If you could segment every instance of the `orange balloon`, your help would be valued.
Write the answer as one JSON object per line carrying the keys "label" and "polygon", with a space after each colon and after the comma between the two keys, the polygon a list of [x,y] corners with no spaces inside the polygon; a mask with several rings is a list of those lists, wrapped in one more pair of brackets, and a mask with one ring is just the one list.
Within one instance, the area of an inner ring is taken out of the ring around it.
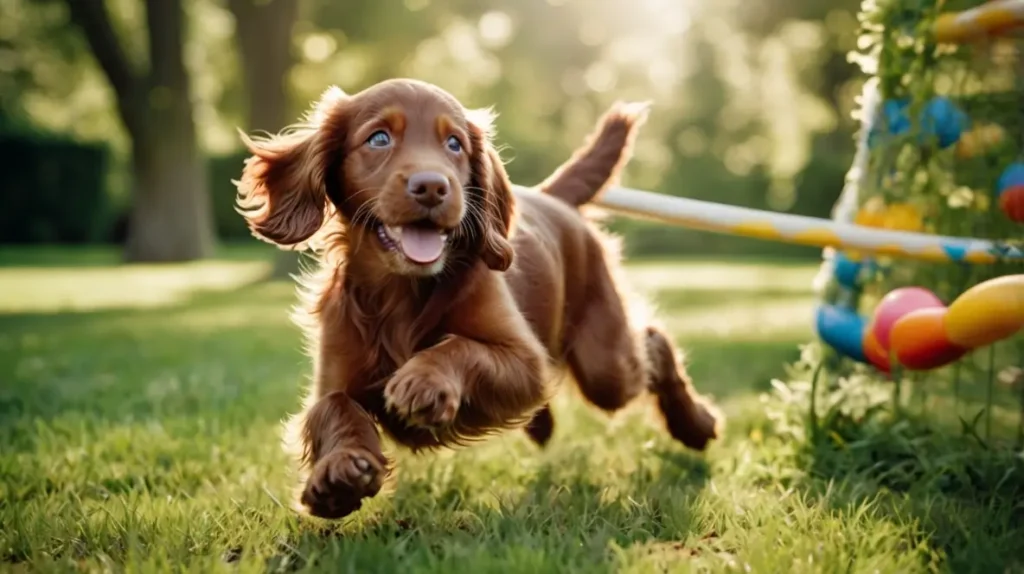
{"label": "orange balloon", "polygon": [[883,372],[888,374],[891,369],[888,353],[880,344],[874,334],[872,326],[869,326],[864,332],[863,346],[864,354],[870,363]]}
{"label": "orange balloon", "polygon": [[915,310],[898,319],[893,325],[890,335],[890,345],[899,364],[910,370],[931,370],[947,365],[963,357],[970,350],[956,345],[949,340],[945,332],[944,321],[947,310],[945,307],[934,307]]}

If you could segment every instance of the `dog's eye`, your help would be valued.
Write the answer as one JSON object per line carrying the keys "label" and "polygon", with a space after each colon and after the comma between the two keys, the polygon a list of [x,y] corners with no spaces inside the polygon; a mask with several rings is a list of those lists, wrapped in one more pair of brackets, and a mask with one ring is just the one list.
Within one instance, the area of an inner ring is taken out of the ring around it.
{"label": "dog's eye", "polygon": [[391,138],[389,134],[382,130],[374,132],[366,141],[366,144],[374,148],[385,148],[391,146]]}
{"label": "dog's eye", "polygon": [[450,136],[446,141],[446,146],[448,150],[454,153],[460,153],[462,150],[462,144],[456,136]]}

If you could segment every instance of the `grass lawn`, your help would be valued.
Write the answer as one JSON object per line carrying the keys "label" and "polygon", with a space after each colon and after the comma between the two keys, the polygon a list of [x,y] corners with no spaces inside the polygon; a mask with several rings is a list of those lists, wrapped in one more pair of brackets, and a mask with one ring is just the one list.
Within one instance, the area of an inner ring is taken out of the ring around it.
{"label": "grass lawn", "polygon": [[[701,392],[713,395],[730,418],[726,438],[704,455],[694,455],[668,439],[647,403],[607,419],[566,392],[555,405],[558,427],[549,448],[541,452],[517,432],[469,449],[415,457],[402,452],[394,483],[356,515],[337,523],[300,518],[289,509],[290,473],[278,443],[279,422],[296,408],[309,370],[297,331],[286,318],[295,296],[289,284],[258,281],[266,260],[248,255],[195,264],[119,268],[110,253],[1,249],[0,263],[0,571],[126,570],[400,572],[655,572],[672,571],[821,572],[1024,571],[1024,465],[953,434],[914,431],[916,423],[876,424],[867,431],[846,424],[859,416],[823,405],[827,436],[809,448],[798,397],[768,398],[772,380],[800,355],[798,345],[811,339],[812,265],[704,261],[636,263],[630,273],[660,303],[667,325],[689,353],[689,367]],[[994,417],[995,434],[1012,438],[1016,421],[1011,399]],[[933,411],[974,413],[972,403],[953,405],[938,389],[927,398]]]}

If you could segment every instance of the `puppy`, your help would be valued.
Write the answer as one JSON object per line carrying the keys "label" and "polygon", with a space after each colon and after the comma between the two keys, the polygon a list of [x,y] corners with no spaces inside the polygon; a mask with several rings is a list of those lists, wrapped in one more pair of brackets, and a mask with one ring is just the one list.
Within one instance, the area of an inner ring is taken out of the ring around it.
{"label": "puppy", "polygon": [[619,410],[646,391],[653,393],[672,437],[699,451],[717,436],[719,415],[696,394],[668,336],[628,312],[630,300],[620,288],[618,255],[607,239],[579,210],[612,182],[628,159],[636,130],[646,117],[646,106],[618,104],[606,113],[589,142],[536,189],[512,186],[491,140],[489,112],[466,110],[454,97],[429,83],[391,79],[350,96],[333,87],[324,94],[303,125],[275,137],[243,140],[251,153],[237,184],[239,210],[256,236],[284,248],[312,247],[319,255],[319,268],[303,277],[305,302],[298,316],[308,335],[313,363],[313,381],[304,409],[290,424],[304,482],[299,501],[310,514],[337,519],[359,509],[362,499],[376,495],[390,466],[381,449],[381,431],[411,450],[466,444],[494,432],[522,426],[541,446],[549,439],[554,423],[546,404],[553,392],[556,370],[568,369],[586,400],[608,412]]}

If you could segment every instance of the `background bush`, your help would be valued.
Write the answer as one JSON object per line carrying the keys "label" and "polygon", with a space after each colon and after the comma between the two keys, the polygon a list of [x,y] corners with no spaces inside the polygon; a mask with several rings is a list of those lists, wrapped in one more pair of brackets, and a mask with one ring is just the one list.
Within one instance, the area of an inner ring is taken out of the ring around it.
{"label": "background bush", "polygon": [[2,201],[0,207],[0,242],[21,244],[32,243],[56,243],[79,244],[105,241],[110,237],[115,217],[107,182],[111,157],[109,147],[100,143],[84,143],[45,134],[0,134],[0,185]]}
{"label": "background bush", "polygon": [[252,239],[251,234],[243,219],[235,210],[236,189],[232,181],[240,177],[245,156],[243,152],[210,158],[208,164],[209,188],[213,205],[214,218],[218,236],[221,240],[232,241]]}

